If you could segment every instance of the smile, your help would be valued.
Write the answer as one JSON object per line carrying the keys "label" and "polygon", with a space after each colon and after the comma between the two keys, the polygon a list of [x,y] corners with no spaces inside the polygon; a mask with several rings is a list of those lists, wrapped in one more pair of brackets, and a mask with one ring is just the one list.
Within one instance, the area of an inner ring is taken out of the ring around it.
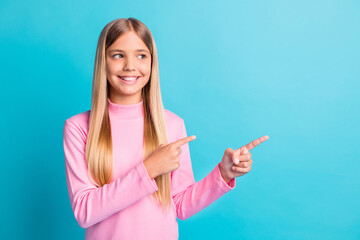
{"label": "smile", "polygon": [[127,84],[133,84],[137,82],[137,80],[141,77],[139,76],[130,76],[132,77],[128,76],[117,76],[121,81]]}

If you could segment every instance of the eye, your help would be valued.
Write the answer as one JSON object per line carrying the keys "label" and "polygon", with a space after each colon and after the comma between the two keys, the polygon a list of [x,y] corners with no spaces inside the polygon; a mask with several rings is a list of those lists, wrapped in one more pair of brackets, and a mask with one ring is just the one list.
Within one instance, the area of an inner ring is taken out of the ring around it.
{"label": "eye", "polygon": [[147,58],[145,57],[147,56],[143,54],[138,56],[142,56],[141,59]]}
{"label": "eye", "polygon": [[113,57],[118,56],[116,55],[120,55],[123,56],[121,54],[117,54],[113,55]]}

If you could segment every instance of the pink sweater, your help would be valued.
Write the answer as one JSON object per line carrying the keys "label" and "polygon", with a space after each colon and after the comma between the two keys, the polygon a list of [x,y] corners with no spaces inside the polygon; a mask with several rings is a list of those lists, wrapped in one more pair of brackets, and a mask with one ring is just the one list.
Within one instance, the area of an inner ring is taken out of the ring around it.
{"label": "pink sweater", "polygon": [[[85,228],[85,240],[114,239],[139,239],[174,240],[179,238],[177,218],[184,220],[202,210],[230,190],[235,188],[235,177],[227,184],[221,176],[218,165],[204,178],[200,182],[195,182],[192,167],[188,143],[182,146],[179,168],[171,173],[172,212],[168,213],[164,212],[151,194],[158,190],[155,180],[151,180],[143,163],[142,155],[143,131],[143,113],[142,102],[131,105],[119,105],[112,102],[108,99],[113,145],[113,177],[112,182],[98,189],[94,184],[88,174],[85,156],[85,149],[88,127],[88,123],[90,110],[76,115],[65,121],[63,132],[63,143],[65,158],[66,179],[71,206],[75,217],[80,227]],[[170,143],[187,136],[183,119],[165,108],[165,119],[168,139]]]}

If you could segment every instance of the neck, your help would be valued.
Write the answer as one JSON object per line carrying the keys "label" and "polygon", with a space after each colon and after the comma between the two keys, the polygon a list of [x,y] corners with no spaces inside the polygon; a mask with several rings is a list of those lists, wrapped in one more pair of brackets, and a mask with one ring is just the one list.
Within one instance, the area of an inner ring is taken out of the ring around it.
{"label": "neck", "polygon": [[108,108],[111,120],[117,120],[121,119],[123,120],[138,119],[142,118],[142,120],[144,115],[143,110],[143,100],[133,104],[118,104],[114,102],[109,98],[108,99]]}
{"label": "neck", "polygon": [[140,94],[136,94],[129,96],[124,96],[111,94],[111,91],[109,97],[109,98],[113,103],[121,105],[132,105],[138,103],[142,101],[142,97],[140,92]]}

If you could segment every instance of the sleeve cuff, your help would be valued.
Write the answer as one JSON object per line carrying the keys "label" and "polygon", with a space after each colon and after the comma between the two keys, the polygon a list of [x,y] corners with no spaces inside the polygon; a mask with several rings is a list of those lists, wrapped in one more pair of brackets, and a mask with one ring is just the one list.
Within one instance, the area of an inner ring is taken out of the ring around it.
{"label": "sleeve cuff", "polygon": [[215,173],[218,180],[219,186],[224,190],[222,191],[227,192],[235,188],[236,184],[236,182],[235,178],[231,179],[227,184],[221,175],[221,173],[219,167],[220,162],[216,167]]}
{"label": "sleeve cuff", "polygon": [[141,161],[136,167],[137,171],[139,174],[146,189],[150,192],[154,192],[158,190],[158,188],[155,180],[150,178],[150,177],[143,163],[143,161]]}

